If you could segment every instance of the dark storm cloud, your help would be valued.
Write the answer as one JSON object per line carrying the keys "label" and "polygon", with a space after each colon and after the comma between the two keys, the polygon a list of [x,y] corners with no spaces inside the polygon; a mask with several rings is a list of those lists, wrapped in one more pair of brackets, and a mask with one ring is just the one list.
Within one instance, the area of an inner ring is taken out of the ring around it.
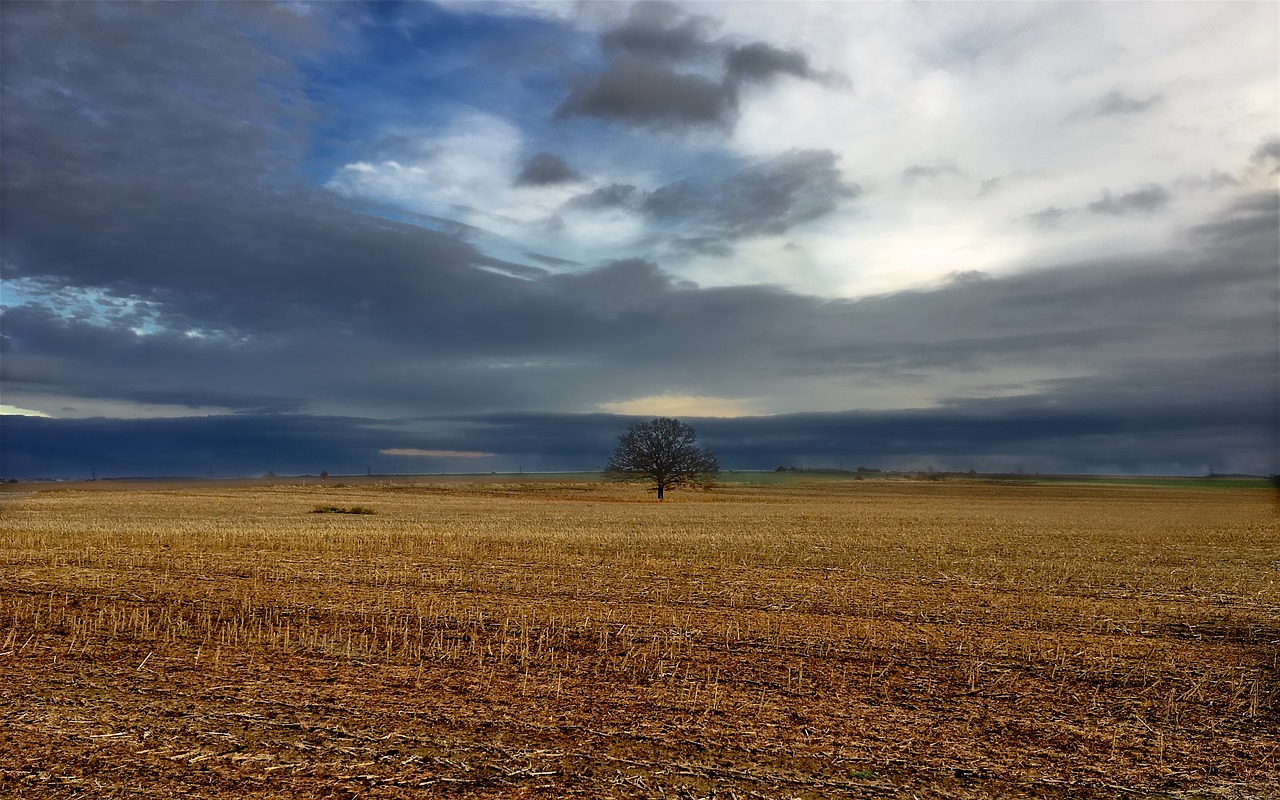
{"label": "dark storm cloud", "polygon": [[[405,214],[365,214],[292,178],[291,153],[305,153],[313,87],[291,67],[328,42],[319,29],[327,5],[306,16],[259,4],[6,4],[4,8],[3,227],[6,303],[0,326],[5,403],[31,396],[91,409],[97,400],[230,408],[230,416],[169,421],[4,419],[3,472],[204,473],[212,460],[216,474],[414,469],[374,458],[385,448],[499,453],[481,468],[589,468],[611,445],[621,418],[551,414],[667,392],[731,398],[848,398],[877,387],[923,404],[938,400],[915,392],[926,380],[990,374],[992,386],[925,411],[707,421],[705,435],[743,467],[804,459],[933,457],[1041,460],[1067,467],[1213,462],[1270,464],[1275,398],[1277,201],[1274,192],[1244,198],[1190,232],[1182,248],[1143,259],[1110,259],[855,301],[827,300],[760,286],[701,288],[676,281],[653,260],[624,259],[593,269],[551,271],[497,259],[483,252],[478,230]],[[686,188],[665,187],[627,202],[664,221],[679,246],[713,252],[754,233],[779,231],[820,217],[857,194],[828,151],[795,151]],[[271,35],[243,36],[240,14],[260,15]],[[1110,202],[1142,208],[1152,202],[1121,195]]]}
{"label": "dark storm cloud", "polygon": [[1274,191],[1257,193],[1237,200],[1231,204],[1213,220],[1193,227],[1190,232],[1193,241],[1204,249],[1207,267],[1214,260],[1244,264],[1280,264],[1280,194]]}
{"label": "dark storm cloud", "polygon": [[[1050,363],[1087,368],[1095,377],[1028,385],[1020,399],[953,401],[953,421],[941,412],[899,419],[963,425],[973,435],[947,443],[946,452],[994,453],[983,441],[1002,414],[1021,413],[1028,420],[1069,420],[1105,440],[1113,419],[1168,418],[1159,436],[1142,426],[1095,445],[1093,459],[1111,447],[1110,464],[1168,463],[1175,423],[1252,429],[1256,464],[1272,429],[1258,424],[1257,408],[1275,409],[1276,202],[1266,195],[1239,204],[1195,234],[1201,256],[1106,262],[981,281],[955,281],[940,289],[852,301],[823,301],[765,288],[700,289],[676,283],[652,261],[622,260],[594,270],[521,281],[471,270],[437,304],[419,290],[383,317],[319,319],[249,350],[230,340],[199,341],[177,334],[142,336],[18,308],[6,313],[6,386],[78,396],[198,402],[202,388],[209,403],[250,410],[274,401],[280,408],[315,397],[450,414],[461,408],[553,408],[571,396],[588,401],[641,396],[688,382],[724,396],[743,396],[761,388],[802,387],[838,374],[869,383],[910,380],[912,374],[978,373],[997,367]],[[482,431],[462,425],[447,439],[397,438],[365,447],[407,447],[513,453]],[[791,461],[835,454],[830,446],[806,451],[803,437],[752,461],[749,446],[726,433],[718,442],[748,467],[786,456]],[[934,426],[895,440],[898,455],[942,453]],[[1042,458],[1065,465],[1073,444],[1057,442]],[[866,428],[885,424],[893,415],[863,414]],[[1003,446],[1032,455],[1029,437]],[[292,393],[268,402],[272,387],[287,387]],[[556,468],[581,468],[563,459]],[[1165,408],[1174,399],[1186,409]]]}
{"label": "dark storm cloud", "polygon": [[[678,251],[724,256],[732,253],[731,241],[749,236],[781,234],[798,225],[826,216],[861,193],[859,185],[846,181],[837,164],[838,156],[830,150],[795,150],[743,168],[707,185],[681,180],[646,193],[636,207],[654,220],[673,225],[678,232],[667,241]],[[636,197],[635,186],[614,184],[574,197],[565,206],[588,209],[631,208]]]}
{"label": "dark storm cloud", "polygon": [[[718,452],[724,465],[767,470],[772,465],[833,467],[840,463],[892,469],[923,469],[930,466],[945,470],[1074,472],[1174,472],[1202,474],[1215,456],[1223,463],[1244,464],[1257,450],[1250,433],[1275,417],[1258,405],[1231,404],[1230,410],[1245,416],[1215,415],[1210,421],[1191,406],[1172,406],[1156,413],[1113,407],[1102,409],[1043,408],[1022,398],[977,401],[961,406],[898,411],[787,415],[780,417],[700,421],[697,427],[701,439]],[[1140,445],[1117,448],[1117,442]]]}
{"label": "dark storm cloud", "polygon": [[1251,161],[1256,162],[1262,162],[1268,160],[1276,160],[1280,161],[1280,137],[1272,137],[1263,141],[1256,147],[1251,156]]}
{"label": "dark storm cloud", "polygon": [[783,50],[761,42],[730,48],[726,57],[726,73],[729,80],[738,81],[766,82],[778,75],[785,74],[800,78],[817,78],[809,63],[807,56],[797,50]]}
{"label": "dark storm cloud", "polygon": [[560,157],[546,152],[540,152],[529,157],[524,163],[514,182],[514,186],[543,186],[580,181],[582,176]]}
{"label": "dark storm cloud", "polygon": [[377,434],[376,423],[360,419],[286,415],[237,415],[140,420],[55,420],[30,417],[2,417],[0,427],[8,446],[0,456],[0,473],[6,476],[88,476],[94,472],[100,477],[148,476],[259,476],[269,471],[293,474],[365,470],[377,457],[381,442],[414,440]]}
{"label": "dark storm cloud", "polygon": [[[220,407],[242,412],[299,411],[304,401],[300,397],[268,394],[253,390],[223,390],[182,365],[194,359],[212,374],[235,369],[235,348],[207,342],[199,342],[174,331],[139,337],[127,326],[106,326],[85,320],[70,320],[39,306],[26,305],[4,311],[4,336],[0,346],[4,359],[0,366],[0,379],[11,391],[33,385],[71,398],[124,400],[148,404],[169,404],[191,408]],[[266,377],[245,375],[252,380]]]}
{"label": "dark storm cloud", "polygon": [[1255,164],[1273,164],[1271,174],[1280,174],[1280,137],[1271,137],[1260,143],[1255,149],[1251,155],[1250,161]]}
{"label": "dark storm cloud", "polygon": [[[297,164],[290,147],[303,143],[295,124],[312,112],[309,101],[298,91],[302,76],[284,59],[264,50],[264,40],[283,53],[307,45],[322,36],[311,22],[280,8],[264,4],[232,8],[162,3],[137,15],[132,5],[11,3],[5,5],[6,112],[3,116],[6,184],[24,191],[44,182],[79,179],[77,189],[92,196],[101,189],[103,165],[110,164],[139,191],[151,188],[153,180],[185,179],[203,194],[216,190],[229,197],[280,177]],[[65,223],[99,228],[104,221],[88,212]],[[5,210],[48,202],[50,192],[25,197]],[[233,100],[238,114],[227,114],[227,100]],[[249,26],[258,30],[256,39],[243,34]],[[269,150],[273,159],[265,162],[257,157]],[[286,107],[278,101],[287,94],[292,100]]]}
{"label": "dark storm cloud", "polygon": [[[1158,406],[1115,395],[1110,382],[1084,379],[1070,385],[1066,394],[1081,401],[1070,406],[1035,396],[963,401],[931,409],[869,412],[809,413],[726,419],[686,419],[696,426],[700,442],[716,450],[724,469],[771,469],[776,466],[826,467],[864,465],[877,468],[1049,472],[1155,472],[1190,474],[1267,466],[1267,452],[1275,453],[1276,406],[1232,394],[1221,394],[1211,409],[1177,394]],[[38,477],[187,475],[256,476],[271,470],[283,474],[344,474],[531,469],[600,471],[618,435],[637,418],[602,414],[542,414],[475,415],[395,420],[285,415],[246,415],[158,420],[61,420],[20,417],[0,418],[6,448],[0,455],[0,476]],[[404,459],[383,453],[390,448],[492,452],[487,459]],[[1273,432],[1259,441],[1259,431]]]}
{"label": "dark storm cloud", "polygon": [[531,252],[525,252],[526,257],[552,267],[570,267],[581,266],[580,262],[562,258]]}
{"label": "dark storm cloud", "polygon": [[[666,342],[668,336],[674,337],[699,326],[692,323],[679,324],[674,318],[682,313],[698,313],[699,302],[696,291],[680,287],[655,263],[645,259],[633,258],[614,261],[590,271],[558,276],[547,282],[547,289],[555,293],[566,308],[575,309],[598,334],[616,339],[629,321],[646,326],[661,325],[667,329],[661,333],[651,332],[650,343]],[[598,326],[601,320],[607,325]]]}
{"label": "dark storm cloud", "polygon": [[642,205],[643,210],[655,219],[662,220],[676,219],[696,212],[704,199],[703,194],[689,181],[680,181],[662,186],[646,195]]}
{"label": "dark storm cloud", "polygon": [[689,15],[673,3],[656,0],[643,0],[632,5],[624,24],[601,35],[601,43],[606,52],[624,51],[643,56],[670,59],[685,59],[704,53],[710,48],[706,38],[713,26],[711,19],[700,15]]}
{"label": "dark storm cloud", "polygon": [[636,125],[670,129],[704,126],[729,130],[736,121],[738,112],[738,93],[716,81],[696,73],[680,73],[663,63],[624,54],[612,62],[602,75],[575,89],[556,111],[558,117],[582,115]]}
{"label": "dark storm cloud", "polygon": [[730,132],[737,122],[743,88],[755,84],[766,84],[783,75],[824,83],[841,83],[839,76],[814,70],[807,56],[798,50],[783,50],[762,42],[733,43],[710,38],[713,26],[709,18],[690,14],[668,2],[634,3],[624,24],[601,35],[601,47],[612,59],[601,74],[582,78],[556,110],[556,118],[576,116],[593,117],[632,126],[672,131],[706,128]]}
{"label": "dark storm cloud", "polygon": [[[56,317],[34,305],[5,312],[5,367],[22,371],[7,391],[37,386],[60,395],[117,397],[131,387],[170,393],[219,385],[217,403],[237,408],[261,408],[264,395],[289,408],[344,383],[398,396],[396,372],[357,354],[365,349],[422,358],[407,342],[460,340],[480,320],[509,336],[514,319],[496,309],[519,301],[520,284],[544,272],[491,259],[455,234],[349,211],[327,195],[277,176],[281,150],[305,150],[290,126],[275,123],[308,102],[272,53],[253,50],[276,42],[241,37],[210,22],[225,6],[162,5],[131,16],[132,5],[24,5],[17,16],[6,6],[5,53],[23,66],[6,70],[3,130],[5,277],[38,296],[88,291],[89,306],[124,302],[147,309],[145,335],[104,314]],[[202,58],[188,59],[162,49],[182,38],[211,43]],[[157,49],[178,67],[170,74],[137,55]],[[524,281],[491,273],[487,268],[521,272]],[[51,379],[34,380],[34,366]]]}
{"label": "dark storm cloud", "polygon": [[[250,299],[255,285],[293,281],[302,286],[304,274],[280,275],[302,269],[313,248],[305,243],[305,230],[326,225],[315,216],[334,215],[306,194],[284,198],[271,190],[285,182],[291,152],[306,149],[291,120],[306,114],[309,104],[299,85],[300,78],[264,47],[266,41],[285,49],[292,40],[241,36],[240,19],[222,20],[223,6],[163,4],[134,15],[134,5],[10,4],[5,11],[6,111],[0,120],[4,141],[6,278],[25,277],[52,286],[90,287],[174,309],[166,300],[179,294],[196,305],[206,297],[215,316],[226,284],[246,281]],[[249,235],[258,227],[289,231],[303,250],[276,261],[278,243]],[[279,319],[292,303],[272,303],[257,310],[265,319]],[[243,7],[252,14],[267,14],[266,5]],[[252,309],[231,308],[226,315],[239,316]],[[289,25],[305,24],[284,11]],[[274,301],[270,286],[261,299]]]}
{"label": "dark storm cloud", "polygon": [[[701,421],[698,428],[732,468],[770,468],[774,463],[829,466],[831,461],[905,467],[932,463],[941,468],[1197,470],[1207,463],[1269,469],[1276,410],[1274,244],[1276,223],[1262,224],[1276,205],[1262,201],[1242,205],[1197,235],[1200,240],[1230,247],[1232,262],[1118,262],[990,280],[953,282],[940,290],[832,303],[761,288],[704,290],[680,286],[651,262],[632,260],[528,284],[516,304],[475,307],[484,318],[456,329],[412,333],[412,349],[389,337],[352,349],[313,331],[312,345],[243,353],[232,346],[195,348],[174,337],[167,357],[117,353],[129,337],[107,338],[84,323],[68,325],[60,340],[45,332],[31,337],[30,320],[18,313],[10,334],[71,367],[60,373],[67,387],[102,392],[113,369],[133,369],[122,382],[156,386],[156,375],[221,376],[218,384],[267,386],[284,377],[295,388],[326,374],[390,403],[401,394],[439,412],[491,402],[496,390],[523,407],[548,403],[536,388],[550,381],[597,398],[603,381],[633,397],[687,378],[722,383],[726,395],[773,379],[780,367],[789,386],[803,386],[810,377],[844,374],[872,383],[926,371],[979,371],[997,364],[1089,364],[1093,375],[1028,386],[1019,397],[952,400],[939,409]],[[375,458],[379,448],[475,450],[500,454],[484,468],[511,469],[516,463],[562,469],[594,469],[626,420],[573,415],[509,414],[456,417],[456,413],[423,434],[407,424],[373,435],[367,422],[272,415],[270,425],[245,416],[214,421],[104,423],[118,438],[103,443],[93,422],[5,419],[7,474],[85,474],[89,457],[103,474],[202,473],[204,460],[215,459],[220,474],[280,471],[427,469]],[[454,362],[457,351],[514,365],[494,371]],[[551,358],[577,362],[523,370],[517,362]],[[449,358],[414,360],[413,352],[450,347]],[[374,346],[391,376],[361,362]],[[48,383],[53,378],[33,372],[17,378]],[[715,352],[716,366],[709,367],[701,352]],[[6,354],[5,368],[23,368]],[[1233,308],[1227,321],[1214,310]]]}
{"label": "dark storm cloud", "polygon": [[727,258],[733,255],[734,247],[721,236],[676,236],[669,239],[669,244],[675,253],[702,255],[719,258]]}
{"label": "dark storm cloud", "polygon": [[826,216],[861,193],[860,186],[845,179],[837,164],[838,156],[830,150],[797,150],[747,166],[710,185],[696,185],[686,180],[660,187],[647,195],[641,205],[642,210],[656,220],[683,223],[686,233],[669,240],[678,250],[713,255],[730,255],[732,241],[750,236],[781,234],[798,225]]}
{"label": "dark storm cloud", "polygon": [[841,202],[857,197],[861,190],[857,185],[845,181],[837,165],[838,156],[830,150],[805,150],[786,153],[761,164],[744,169],[724,182],[714,214],[715,219],[729,234],[744,235],[763,233],[782,233],[794,226],[830,214]]}
{"label": "dark storm cloud", "polygon": [[1165,188],[1157,184],[1148,184],[1117,196],[1113,195],[1110,190],[1105,190],[1101,198],[1088,204],[1087,208],[1091,213],[1110,215],[1124,215],[1134,213],[1152,213],[1164,207],[1173,199],[1173,195]]}
{"label": "dark storm cloud", "polygon": [[624,184],[611,184],[574,197],[564,203],[566,208],[571,208],[587,210],[604,210],[625,207],[629,205],[636,194],[636,186]]}

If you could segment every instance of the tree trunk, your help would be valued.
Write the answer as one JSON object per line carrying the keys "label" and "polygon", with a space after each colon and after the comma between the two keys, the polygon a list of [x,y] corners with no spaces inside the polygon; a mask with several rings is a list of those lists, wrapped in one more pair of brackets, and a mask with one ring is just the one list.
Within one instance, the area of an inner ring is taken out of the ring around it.
{"label": "tree trunk", "polygon": [[660,502],[664,497],[664,486],[662,483],[658,483],[657,488],[657,498]]}

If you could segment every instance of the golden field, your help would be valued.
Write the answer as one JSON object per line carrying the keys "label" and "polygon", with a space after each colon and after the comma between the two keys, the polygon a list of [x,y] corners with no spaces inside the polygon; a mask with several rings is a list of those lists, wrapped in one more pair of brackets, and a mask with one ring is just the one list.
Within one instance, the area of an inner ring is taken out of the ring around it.
{"label": "golden field", "polygon": [[[409,482],[227,482],[5,486],[0,499],[0,798],[467,797],[1280,798],[1280,531],[1275,493],[1260,489],[884,480],[801,480],[672,492],[662,504],[638,486],[511,477]],[[374,513],[314,513],[318,507]]]}

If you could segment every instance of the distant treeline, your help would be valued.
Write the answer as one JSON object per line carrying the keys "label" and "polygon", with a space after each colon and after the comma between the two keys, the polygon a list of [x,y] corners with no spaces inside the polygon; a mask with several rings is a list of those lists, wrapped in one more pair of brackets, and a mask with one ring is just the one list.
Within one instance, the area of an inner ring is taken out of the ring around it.
{"label": "distant treeline", "polygon": [[834,468],[824,467],[807,467],[785,466],[780,465],[775,468],[775,472],[788,472],[809,473],[832,474],[879,474],[884,473],[882,469],[859,466],[853,470],[849,470],[841,467]]}

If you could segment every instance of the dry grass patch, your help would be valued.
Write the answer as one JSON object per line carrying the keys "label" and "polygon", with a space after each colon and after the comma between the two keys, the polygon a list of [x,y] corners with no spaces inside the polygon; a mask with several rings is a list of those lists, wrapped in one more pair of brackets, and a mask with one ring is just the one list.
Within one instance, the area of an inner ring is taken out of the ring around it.
{"label": "dry grass patch", "polygon": [[[1280,599],[1276,563],[1280,540],[1273,495],[1265,492],[851,481],[682,492],[659,505],[638,489],[591,483],[446,483],[410,486],[100,486],[0,494],[0,795],[17,797],[138,796],[811,797],[1273,796],[1280,777]],[[376,515],[308,513],[316,507],[376,508]]]}

